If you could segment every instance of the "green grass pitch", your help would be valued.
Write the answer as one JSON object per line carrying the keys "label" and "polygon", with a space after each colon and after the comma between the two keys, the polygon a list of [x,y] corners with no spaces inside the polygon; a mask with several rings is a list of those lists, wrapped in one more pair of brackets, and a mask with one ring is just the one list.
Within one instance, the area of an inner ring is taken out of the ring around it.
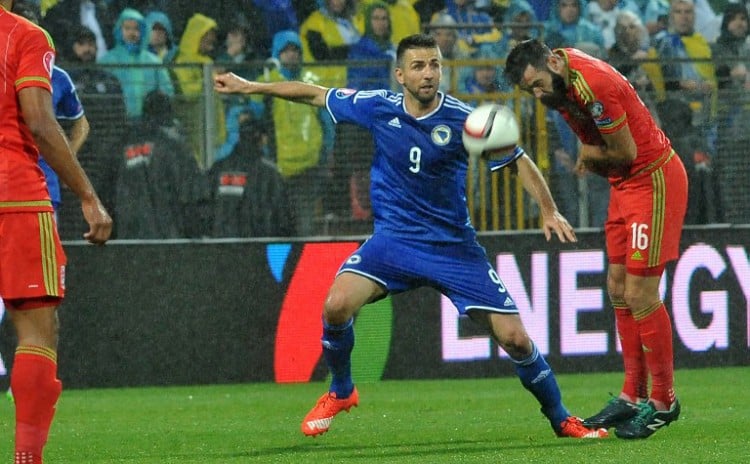
{"label": "green grass pitch", "polygon": [[[302,436],[299,421],[327,387],[321,383],[285,385],[265,384],[64,391],[45,453],[47,464],[138,463],[484,463],[651,463],[750,463],[750,411],[747,397],[750,390],[750,368],[744,367],[729,368],[678,370],[674,375],[682,409],[681,419],[646,440],[626,441],[612,437],[605,440],[556,439],[533,399],[515,378],[466,380],[390,381],[360,384],[360,406],[338,416],[328,433],[314,439]],[[619,373],[558,375],[565,403],[573,413],[584,416],[597,412],[607,399],[607,392],[617,392],[623,376]],[[12,462],[13,404],[0,400],[0,462]]]}

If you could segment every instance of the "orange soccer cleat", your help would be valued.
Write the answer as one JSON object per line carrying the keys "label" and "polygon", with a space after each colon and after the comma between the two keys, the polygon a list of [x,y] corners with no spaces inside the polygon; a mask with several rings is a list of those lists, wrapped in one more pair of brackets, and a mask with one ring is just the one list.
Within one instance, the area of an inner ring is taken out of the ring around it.
{"label": "orange soccer cleat", "polygon": [[591,438],[595,439],[600,438],[607,438],[609,435],[607,430],[603,428],[588,428],[585,426],[580,418],[571,415],[560,424],[560,429],[556,431],[558,437],[583,438]]}
{"label": "orange soccer cleat", "polygon": [[358,406],[359,400],[356,386],[349,397],[342,399],[338,399],[336,393],[332,392],[327,392],[319,398],[316,404],[303,420],[301,426],[302,433],[307,436],[315,436],[327,432],[334,417],[343,410],[348,412],[353,407]]}

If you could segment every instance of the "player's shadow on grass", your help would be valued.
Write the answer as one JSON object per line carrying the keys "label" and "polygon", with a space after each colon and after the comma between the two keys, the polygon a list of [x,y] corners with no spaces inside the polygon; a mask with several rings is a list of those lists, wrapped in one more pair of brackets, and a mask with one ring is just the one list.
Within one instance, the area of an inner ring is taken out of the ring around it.
{"label": "player's shadow on grass", "polygon": [[423,458],[428,456],[465,455],[493,453],[497,454],[510,450],[538,450],[542,448],[559,448],[571,446],[595,446],[603,440],[584,440],[562,439],[545,443],[537,440],[529,440],[527,444],[505,443],[500,436],[497,440],[475,440],[461,439],[448,441],[401,444],[373,444],[351,443],[347,444],[335,443],[321,439],[317,443],[299,444],[286,447],[271,447],[242,453],[232,454],[232,457],[253,457],[276,456],[280,458],[284,456],[325,453],[329,457],[334,454],[336,459],[379,459],[393,457],[417,456]]}

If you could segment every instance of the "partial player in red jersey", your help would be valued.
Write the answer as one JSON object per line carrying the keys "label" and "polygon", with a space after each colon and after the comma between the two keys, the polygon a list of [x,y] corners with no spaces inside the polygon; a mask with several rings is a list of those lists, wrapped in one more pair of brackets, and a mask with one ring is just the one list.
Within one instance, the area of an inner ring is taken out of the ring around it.
{"label": "partial player in red jersey", "polygon": [[43,152],[48,163],[81,200],[83,215],[90,228],[83,237],[94,244],[104,244],[111,234],[112,221],[74,155],[53,111],[50,80],[55,54],[51,38],[45,31],[27,20],[11,13],[13,0],[0,0],[0,43],[5,44],[0,62],[4,96],[0,100],[0,137],[3,141],[0,151],[0,176],[3,180],[0,190],[0,290],[14,326],[18,340],[11,375],[11,384],[16,406],[15,441],[15,463],[42,464],[42,454],[62,386],[57,377],[57,308],[63,299],[65,290],[64,279],[66,258],[55,227],[52,206],[42,171],[38,164],[39,150]]}
{"label": "partial player in red jersey", "polygon": [[[611,186],[609,207],[605,230],[608,261],[607,289],[613,306],[624,359],[625,380],[620,395],[611,399],[602,411],[584,421],[588,426],[615,427],[615,434],[622,438],[644,438],[679,418],[680,406],[673,389],[673,353],[671,320],[659,294],[658,287],[666,263],[678,258],[680,237],[687,205],[687,179],[684,167],[664,133],[660,130],[631,84],[610,65],[573,48],[551,50],[540,41],[530,40],[519,44],[509,53],[504,73],[510,83],[533,95],[548,107],[561,113],[582,143],[576,169],[589,171],[608,177]],[[650,395],[647,388],[650,373],[652,386]]]}

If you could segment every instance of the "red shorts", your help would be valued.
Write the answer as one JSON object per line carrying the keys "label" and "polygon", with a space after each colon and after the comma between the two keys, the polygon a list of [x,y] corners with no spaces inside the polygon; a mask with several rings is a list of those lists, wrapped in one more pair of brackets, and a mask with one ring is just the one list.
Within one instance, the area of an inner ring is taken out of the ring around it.
{"label": "red shorts", "polygon": [[650,174],[629,180],[611,188],[608,216],[605,226],[607,253],[611,264],[624,264],[629,269],[656,268],[679,257],[679,244],[687,206],[687,177],[683,164],[675,153],[669,161]]}
{"label": "red shorts", "polygon": [[0,213],[0,295],[6,300],[42,299],[47,300],[64,297],[65,287],[65,271],[66,257],[59,238],[52,212]]}

